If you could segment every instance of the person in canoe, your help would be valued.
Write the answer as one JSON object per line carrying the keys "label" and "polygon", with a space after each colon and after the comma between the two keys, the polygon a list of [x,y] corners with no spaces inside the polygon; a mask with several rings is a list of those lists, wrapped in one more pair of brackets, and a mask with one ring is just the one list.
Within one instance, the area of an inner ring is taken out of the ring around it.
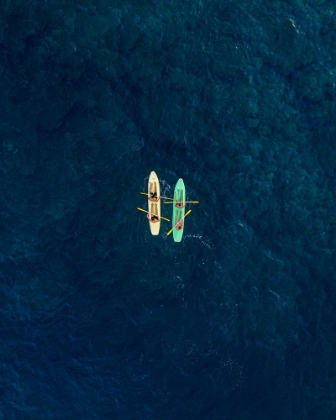
{"label": "person in canoe", "polygon": [[[156,182],[150,182],[149,196],[148,198],[150,201],[157,202],[159,201],[160,197],[157,196],[157,187]],[[154,187],[153,185],[154,183]]]}
{"label": "person in canoe", "polygon": [[157,204],[152,204],[151,207],[151,212],[147,213],[147,217],[150,222],[152,223],[156,223],[160,221],[160,220],[157,214]]}
{"label": "person in canoe", "polygon": [[180,201],[178,198],[178,196],[176,193],[176,201],[175,206],[178,208],[182,208],[186,207],[186,204],[183,205],[183,191],[181,191],[180,197]]}
{"label": "person in canoe", "polygon": [[147,216],[148,220],[152,223],[156,223],[160,221],[158,216],[154,214],[149,214],[148,212]]}
{"label": "person in canoe", "polygon": [[181,218],[179,222],[178,217],[178,213],[180,212],[176,211],[176,215],[175,220],[176,221],[175,228],[177,230],[181,230],[183,227],[183,221],[182,212],[181,214]]}

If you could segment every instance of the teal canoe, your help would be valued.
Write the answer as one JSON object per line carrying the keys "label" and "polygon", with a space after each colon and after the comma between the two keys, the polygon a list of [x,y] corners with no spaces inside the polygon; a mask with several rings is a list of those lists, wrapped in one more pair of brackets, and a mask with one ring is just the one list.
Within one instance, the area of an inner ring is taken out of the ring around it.
{"label": "teal canoe", "polygon": [[[181,242],[183,234],[184,226],[185,207],[181,208],[176,207],[176,202],[181,203],[185,206],[186,196],[186,191],[184,183],[181,177],[177,182],[175,188],[174,193],[173,212],[172,217],[173,237],[175,242]],[[178,230],[175,226],[182,220],[182,229]]]}

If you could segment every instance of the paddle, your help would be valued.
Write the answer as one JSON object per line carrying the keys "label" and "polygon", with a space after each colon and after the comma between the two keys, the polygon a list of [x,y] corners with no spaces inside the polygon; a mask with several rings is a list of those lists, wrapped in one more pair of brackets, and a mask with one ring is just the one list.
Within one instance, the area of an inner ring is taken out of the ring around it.
{"label": "paddle", "polygon": [[[159,196],[166,199],[167,200],[173,200],[173,198],[171,198],[164,196]],[[140,192],[140,194],[145,195],[149,196],[148,195],[150,194],[144,192]]]}
{"label": "paddle", "polygon": [[190,214],[192,210],[189,210],[181,220],[177,223],[176,224],[167,234],[167,236],[171,234],[171,233],[174,229],[186,216]]}
{"label": "paddle", "polygon": [[[186,201],[185,203],[195,204],[199,204],[199,201]],[[173,202],[164,202],[164,204],[173,204]]]}
{"label": "paddle", "polygon": [[[136,208],[140,211],[142,211],[150,214],[154,214],[153,213],[149,213],[151,212],[145,210],[141,208]],[[165,220],[169,222],[170,222],[170,220],[161,216],[161,219]]]}

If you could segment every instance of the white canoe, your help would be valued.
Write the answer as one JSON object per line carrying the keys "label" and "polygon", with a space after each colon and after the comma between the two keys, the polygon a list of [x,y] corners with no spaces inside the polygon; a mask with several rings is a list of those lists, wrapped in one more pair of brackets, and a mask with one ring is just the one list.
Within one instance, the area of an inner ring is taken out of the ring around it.
{"label": "white canoe", "polygon": [[160,230],[161,218],[161,199],[158,200],[160,201],[154,202],[150,200],[149,201],[150,193],[151,192],[156,192],[158,198],[159,196],[160,198],[160,187],[159,180],[155,172],[153,171],[152,171],[149,177],[148,186],[148,207],[149,215],[154,214],[158,216],[159,218],[159,222],[155,223],[149,222],[150,228],[152,235],[158,235]]}

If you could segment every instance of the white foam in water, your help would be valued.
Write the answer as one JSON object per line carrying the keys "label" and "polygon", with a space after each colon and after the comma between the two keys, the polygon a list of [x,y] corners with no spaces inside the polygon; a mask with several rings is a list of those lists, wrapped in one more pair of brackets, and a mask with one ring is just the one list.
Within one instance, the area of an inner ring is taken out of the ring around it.
{"label": "white foam in water", "polygon": [[195,238],[199,240],[203,245],[210,249],[213,249],[214,245],[211,241],[210,238],[202,236],[203,235],[197,234],[191,235],[191,234],[189,235],[184,235],[184,238]]}

